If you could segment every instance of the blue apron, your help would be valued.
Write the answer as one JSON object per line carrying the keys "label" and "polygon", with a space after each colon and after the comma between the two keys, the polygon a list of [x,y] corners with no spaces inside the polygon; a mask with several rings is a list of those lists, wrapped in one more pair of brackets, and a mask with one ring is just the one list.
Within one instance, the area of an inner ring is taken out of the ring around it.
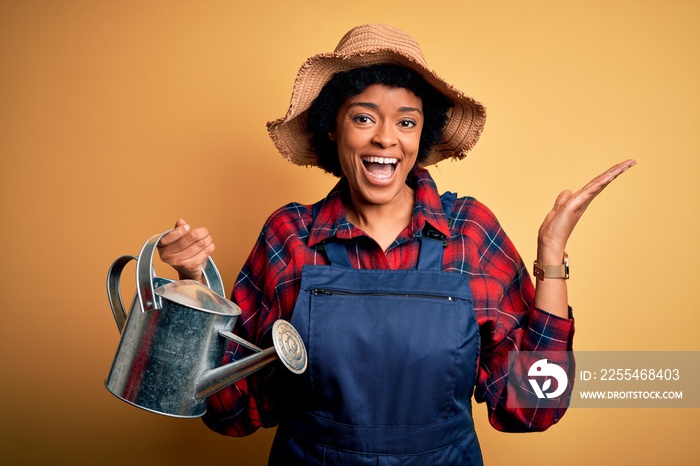
{"label": "blue apron", "polygon": [[[417,270],[364,270],[352,269],[345,245],[337,240],[324,244],[331,266],[305,266],[302,272],[301,287],[291,321],[307,345],[309,367],[302,376],[288,376],[283,385],[281,421],[272,447],[269,465],[299,465],[483,465],[471,413],[471,398],[475,385],[479,351],[479,334],[466,275],[442,271],[443,239],[434,231],[422,236]],[[449,218],[455,195],[443,194],[443,205]]]}

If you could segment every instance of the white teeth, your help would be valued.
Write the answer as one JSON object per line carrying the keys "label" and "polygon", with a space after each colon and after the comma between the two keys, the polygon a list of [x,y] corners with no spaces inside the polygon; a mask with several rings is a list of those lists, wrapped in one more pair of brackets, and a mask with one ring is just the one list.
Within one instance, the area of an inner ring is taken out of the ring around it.
{"label": "white teeth", "polygon": [[364,161],[372,163],[387,164],[395,164],[399,161],[398,160],[397,158],[392,158],[375,156],[372,156],[365,158]]}

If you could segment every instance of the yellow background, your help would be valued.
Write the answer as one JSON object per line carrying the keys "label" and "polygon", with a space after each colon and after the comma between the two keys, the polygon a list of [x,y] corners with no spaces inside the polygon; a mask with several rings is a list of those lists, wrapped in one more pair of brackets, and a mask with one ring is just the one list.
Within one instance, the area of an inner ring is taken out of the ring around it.
{"label": "yellow background", "polygon": [[[323,196],[336,181],[318,170],[296,167],[283,161],[266,135],[265,122],[285,114],[296,70],[309,55],[330,51],[348,28],[366,22],[384,22],[407,30],[421,43],[430,65],[452,84],[487,104],[489,119],[481,141],[465,161],[442,163],[431,169],[441,189],[475,196],[494,210],[528,264],[534,259],[536,231],[559,190],[578,187],[616,161],[634,156],[639,164],[608,188],[587,212],[568,246],[573,271],[569,294],[577,316],[576,350],[699,350],[697,293],[700,227],[698,216],[700,161],[700,2],[688,0],[487,1],[258,1],[53,1],[0,1],[0,251],[1,367],[0,460],[5,464],[264,464],[273,431],[262,431],[241,440],[210,433],[199,420],[178,420],[151,414],[123,404],[102,387],[119,338],[107,301],[104,282],[109,264],[121,254],[136,254],[146,238],[171,227],[178,216],[211,229],[218,245],[214,256],[229,288],[270,211],[291,200],[310,203]],[[539,434],[502,434],[489,427],[482,404],[474,410],[486,464],[569,464],[700,465],[697,431],[699,409],[571,409],[559,425]]]}

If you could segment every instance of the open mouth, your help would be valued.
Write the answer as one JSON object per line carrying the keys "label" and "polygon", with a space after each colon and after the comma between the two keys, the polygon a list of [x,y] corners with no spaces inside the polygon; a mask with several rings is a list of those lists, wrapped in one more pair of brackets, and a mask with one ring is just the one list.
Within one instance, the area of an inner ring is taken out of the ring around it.
{"label": "open mouth", "polygon": [[398,158],[388,157],[370,156],[362,159],[362,162],[367,172],[374,177],[380,179],[387,179],[392,176],[398,163]]}

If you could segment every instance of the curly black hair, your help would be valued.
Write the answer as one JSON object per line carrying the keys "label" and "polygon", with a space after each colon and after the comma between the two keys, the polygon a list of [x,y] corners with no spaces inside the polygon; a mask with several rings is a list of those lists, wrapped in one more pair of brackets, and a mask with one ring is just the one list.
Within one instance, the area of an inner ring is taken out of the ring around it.
{"label": "curly black hair", "polygon": [[439,142],[444,128],[447,122],[447,112],[453,105],[449,99],[429,84],[416,72],[400,65],[381,64],[335,73],[322,89],[308,110],[306,129],[310,134],[314,152],[318,158],[318,165],[327,172],[339,177],[343,175],[338,155],[336,142],[329,139],[328,132],[334,132],[337,112],[346,99],[361,93],[369,86],[379,84],[407,89],[422,100],[424,119],[416,165],[425,160],[432,147]]}

